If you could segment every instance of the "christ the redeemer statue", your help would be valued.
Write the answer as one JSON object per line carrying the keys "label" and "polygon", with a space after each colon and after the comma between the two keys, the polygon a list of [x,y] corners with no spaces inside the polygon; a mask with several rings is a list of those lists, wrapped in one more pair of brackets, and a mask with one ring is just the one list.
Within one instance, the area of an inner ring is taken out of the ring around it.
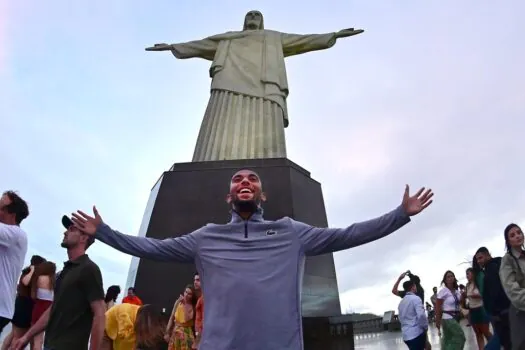
{"label": "christ the redeemer statue", "polygon": [[157,44],[145,50],[150,51],[171,51],[175,57],[180,59],[201,58],[211,61],[210,76],[212,78],[210,99],[202,122],[193,158],[193,162],[202,161],[265,158],[286,158],[286,150],[284,130],[288,125],[288,117],[286,101],[289,91],[284,57],[331,48],[337,39],[352,36],[363,32],[363,30],[345,29],[335,33],[298,35],[264,29],[263,14],[258,11],[249,11],[245,18],[243,30],[214,35],[201,40],[175,44]]}

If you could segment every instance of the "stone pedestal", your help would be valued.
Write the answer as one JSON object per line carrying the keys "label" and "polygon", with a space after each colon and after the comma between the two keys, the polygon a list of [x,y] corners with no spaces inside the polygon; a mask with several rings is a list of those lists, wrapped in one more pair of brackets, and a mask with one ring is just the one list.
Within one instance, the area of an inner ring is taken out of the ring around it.
{"label": "stone pedestal", "polygon": [[[230,218],[228,206],[225,201],[230,179],[234,172],[243,168],[254,169],[260,176],[268,199],[264,206],[264,218],[272,220],[287,216],[315,226],[326,227],[327,221],[321,187],[319,183],[311,178],[309,172],[286,158],[218,161],[183,163],[177,164],[163,174],[152,190],[139,235],[161,239],[177,236],[190,232],[208,223],[227,223]],[[192,284],[195,266],[187,264],[153,262],[134,258],[130,270],[127,286],[134,286],[144,302],[158,304],[170,311],[174,302],[187,284]],[[332,253],[322,256],[307,258],[303,282],[302,299],[303,317],[323,317],[340,315],[340,306],[336,276]]]}
{"label": "stone pedestal", "polygon": [[303,317],[303,326],[304,350],[351,350],[355,348],[354,343],[353,323],[345,316],[337,316],[335,317]]}

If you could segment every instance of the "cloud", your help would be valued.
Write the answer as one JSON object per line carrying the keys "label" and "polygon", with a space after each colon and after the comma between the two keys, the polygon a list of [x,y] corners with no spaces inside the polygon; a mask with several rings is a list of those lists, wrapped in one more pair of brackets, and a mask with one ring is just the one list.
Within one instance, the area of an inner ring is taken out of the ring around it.
{"label": "cloud", "polygon": [[7,48],[7,13],[8,15],[7,1],[2,1],[0,4],[0,74],[6,70],[6,64],[7,59],[6,55],[8,51]]}

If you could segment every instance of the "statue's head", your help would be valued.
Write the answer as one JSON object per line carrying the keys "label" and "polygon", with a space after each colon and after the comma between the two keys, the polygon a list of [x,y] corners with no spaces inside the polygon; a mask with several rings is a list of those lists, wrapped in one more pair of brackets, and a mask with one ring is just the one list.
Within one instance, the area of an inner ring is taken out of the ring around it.
{"label": "statue's head", "polygon": [[264,29],[264,21],[263,16],[261,12],[256,10],[252,10],[247,13],[245,17],[244,23],[243,30],[260,30]]}

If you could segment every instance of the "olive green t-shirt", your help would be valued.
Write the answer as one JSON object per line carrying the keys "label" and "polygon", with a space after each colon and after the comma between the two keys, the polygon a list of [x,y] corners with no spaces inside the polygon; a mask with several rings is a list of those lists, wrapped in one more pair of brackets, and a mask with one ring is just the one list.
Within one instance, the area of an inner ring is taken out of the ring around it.
{"label": "olive green t-shirt", "polygon": [[81,350],[88,349],[88,345],[92,326],[93,316],[90,304],[95,301],[104,299],[102,276],[99,267],[84,254],[76,259],[65,262],[64,267],[58,276],[56,282],[54,296],[50,317],[45,332],[45,339],[44,346],[52,350]]}

